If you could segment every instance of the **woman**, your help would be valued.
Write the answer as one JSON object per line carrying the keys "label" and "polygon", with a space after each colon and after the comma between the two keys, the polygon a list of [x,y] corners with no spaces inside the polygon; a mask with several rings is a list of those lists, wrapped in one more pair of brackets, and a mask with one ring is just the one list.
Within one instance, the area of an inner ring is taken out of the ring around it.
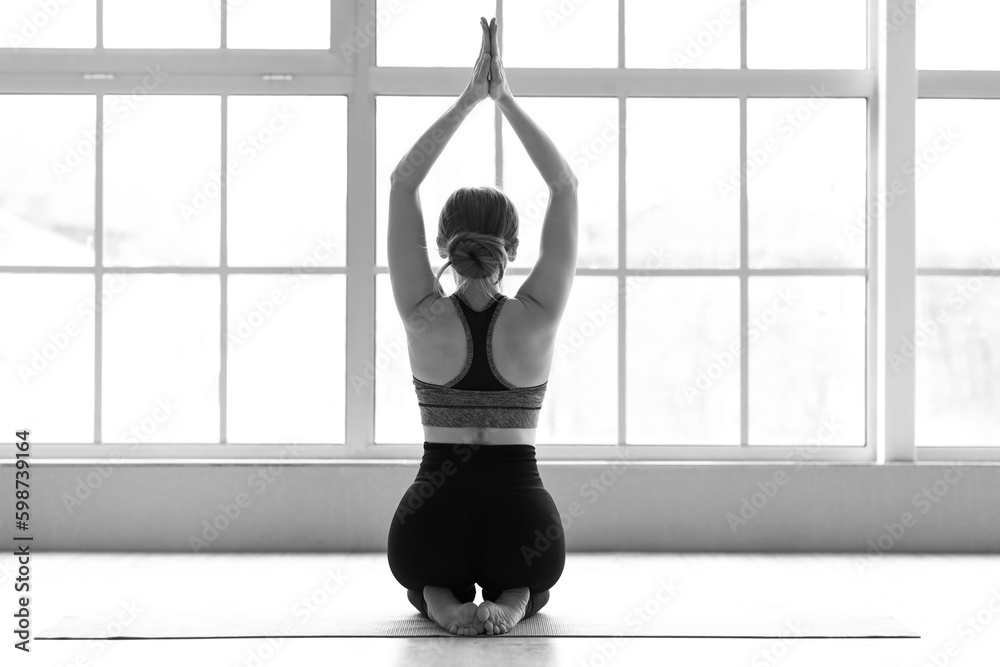
{"label": "woman", "polygon": [[[388,534],[388,561],[394,576],[408,591],[408,599],[422,613],[454,635],[505,634],[518,622],[537,613],[549,599],[549,589],[561,576],[566,556],[559,512],[538,475],[534,445],[537,421],[549,374],[557,328],[569,298],[577,257],[577,179],[552,142],[521,109],[508,88],[498,50],[496,21],[481,20],[483,45],[470,82],[456,102],[428,129],[393,171],[389,208],[388,258],[393,297],[407,332],[409,355],[425,436],[423,457],[416,479],[401,499]],[[508,299],[499,289],[508,262],[515,258],[518,244],[518,215],[511,201],[495,187],[461,188],[449,197],[440,215],[437,244],[440,256],[448,261],[436,276],[430,267],[417,188],[462,121],[477,104],[489,97],[497,104],[548,185],[550,198],[543,225],[539,260],[516,295]],[[458,287],[456,293],[446,297],[438,279],[450,264]],[[483,588],[483,603],[474,604],[476,582]]]}

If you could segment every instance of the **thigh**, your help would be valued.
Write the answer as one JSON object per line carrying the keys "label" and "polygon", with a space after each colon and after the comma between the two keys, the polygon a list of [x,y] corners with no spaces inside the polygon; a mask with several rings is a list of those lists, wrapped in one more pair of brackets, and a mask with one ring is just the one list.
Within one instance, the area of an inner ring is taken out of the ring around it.
{"label": "thigh", "polygon": [[441,586],[459,590],[474,582],[472,566],[472,545],[476,527],[461,494],[415,482],[405,492],[393,516],[388,535],[387,551],[390,569],[399,583],[409,589],[422,589],[425,585]]}
{"label": "thigh", "polygon": [[483,588],[498,592],[506,589],[527,586],[534,592],[546,591],[558,581],[564,568],[566,551],[563,526],[555,502],[545,489],[521,489],[492,495],[489,509],[480,527],[481,539],[476,566],[477,581]]}

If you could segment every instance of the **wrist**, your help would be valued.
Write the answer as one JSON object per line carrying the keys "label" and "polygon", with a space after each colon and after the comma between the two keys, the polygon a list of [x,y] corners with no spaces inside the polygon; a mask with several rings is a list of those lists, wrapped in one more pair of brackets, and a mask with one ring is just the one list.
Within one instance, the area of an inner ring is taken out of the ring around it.
{"label": "wrist", "polygon": [[470,88],[466,88],[459,96],[455,107],[466,113],[472,110],[480,101]]}
{"label": "wrist", "polygon": [[510,107],[513,103],[514,99],[512,95],[509,91],[504,91],[497,96],[494,100],[497,105],[503,110]]}

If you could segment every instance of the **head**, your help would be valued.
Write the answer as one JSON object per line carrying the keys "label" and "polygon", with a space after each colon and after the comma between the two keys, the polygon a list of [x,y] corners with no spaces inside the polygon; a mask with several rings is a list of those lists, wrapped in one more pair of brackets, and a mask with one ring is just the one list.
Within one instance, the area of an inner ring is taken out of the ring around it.
{"label": "head", "polygon": [[510,199],[501,191],[492,187],[463,187],[452,193],[444,204],[440,216],[437,243],[440,256],[448,261],[437,274],[438,284],[443,271],[451,264],[459,292],[463,291],[476,281],[499,286],[509,262],[515,260],[518,243],[519,224],[517,211]]}

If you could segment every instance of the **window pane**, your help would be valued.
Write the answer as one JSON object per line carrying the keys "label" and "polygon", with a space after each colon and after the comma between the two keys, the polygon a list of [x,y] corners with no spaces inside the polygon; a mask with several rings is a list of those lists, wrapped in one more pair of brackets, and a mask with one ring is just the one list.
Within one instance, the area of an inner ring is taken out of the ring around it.
{"label": "window pane", "polygon": [[867,60],[867,1],[862,0],[747,0],[748,30],[747,57],[749,67],[765,69],[865,69]]}
{"label": "window pane", "polygon": [[[997,27],[1000,23],[1000,4],[994,0],[949,0],[945,2],[916,2],[917,23],[916,64],[919,69],[992,70],[1000,70],[1000,43],[996,38]],[[890,18],[888,22],[890,27],[901,25],[911,14]]]}
{"label": "window pane", "polygon": [[751,277],[749,284],[749,445],[802,445],[817,441],[824,445],[863,445],[865,441],[865,327],[866,307],[865,280],[862,276]]}
{"label": "window pane", "polygon": [[0,48],[94,48],[96,44],[96,0],[60,0],[45,2],[38,0],[3,0],[0,10]]}
{"label": "window pane", "polygon": [[0,265],[45,265],[80,266],[93,265],[96,120],[95,98],[91,96],[34,95],[30,96],[4,95],[0,97],[0,116],[6,120],[0,124]]}
{"label": "window pane", "polygon": [[894,346],[888,351],[893,369],[912,362],[916,355],[916,445],[921,446],[1000,446],[1000,297],[1000,279],[975,276],[933,277],[917,277],[917,326],[912,341]]}
{"label": "window pane", "polygon": [[1000,252],[1000,212],[996,204],[996,186],[1000,178],[1000,165],[995,158],[1000,150],[1000,127],[996,124],[1000,113],[1000,100],[918,100],[916,111],[916,152],[913,172],[916,180],[917,266],[939,268],[978,268],[986,263],[991,253]]}
{"label": "window pane", "polygon": [[113,124],[105,140],[104,187],[105,263],[110,265],[144,266],[151,265],[219,265],[221,111],[221,98],[213,96],[106,96],[104,105],[106,122]]}
{"label": "window pane", "polygon": [[[388,274],[378,274],[376,278],[376,327],[374,360],[366,360],[365,369],[371,368],[375,378],[375,442],[385,444],[420,443],[424,441],[422,425],[412,375],[404,326],[395,306]],[[370,382],[371,377],[359,378],[352,377],[350,383],[352,390],[359,391]]]}
{"label": "window pane", "polygon": [[345,275],[290,274],[261,276],[234,275],[229,277],[227,437],[231,443],[344,443],[345,305]]}
{"label": "window pane", "polygon": [[738,0],[702,0],[698,2],[664,2],[657,0],[625,0],[625,33],[626,66],[633,68],[740,68],[740,8]]}
{"label": "window pane", "polygon": [[[103,336],[103,442],[134,442],[135,427],[141,426],[141,442],[219,443],[219,335],[220,294],[219,276],[133,275],[105,277],[105,289],[114,296],[105,306]],[[150,418],[155,422],[155,429],[142,426]]]}
{"label": "window pane", "polygon": [[[227,47],[238,49],[330,49],[330,0],[243,0],[239,1],[227,0]],[[213,4],[219,4],[223,0],[213,0]]]}
{"label": "window pane", "polygon": [[630,444],[669,444],[738,445],[740,437],[740,392],[739,279],[735,277],[688,278],[640,276],[631,277],[627,290],[628,378],[627,401],[628,406],[627,439]]}
{"label": "window pane", "polygon": [[[496,0],[377,0],[376,26],[376,57],[378,66],[446,67],[468,67],[470,73],[478,58],[482,41],[481,16],[488,20],[496,14]],[[356,42],[355,48],[362,48]]]}
{"label": "window pane", "polygon": [[[617,442],[618,360],[618,291],[616,277],[576,276],[566,310],[557,331],[551,368],[544,403],[539,418],[536,443],[541,444],[613,444]],[[528,276],[513,275],[504,279],[503,292],[513,297]]]}
{"label": "window pane", "polygon": [[110,48],[219,48],[221,44],[221,1],[191,0],[104,0],[104,46]]}
{"label": "window pane", "polygon": [[576,67],[613,68],[618,66],[618,0],[588,0],[538,3],[534,2],[504,2],[504,23],[500,28],[501,56],[505,67]]}
{"label": "window pane", "polygon": [[739,101],[734,99],[628,99],[627,104],[627,176],[629,265],[645,268],[650,246],[665,246],[667,258],[660,268],[734,268],[739,266],[739,187],[738,168],[735,188],[719,177],[739,161]]}
{"label": "window pane", "polygon": [[[618,180],[619,120],[617,99],[569,98],[525,98],[520,100],[520,105],[553,141],[566,159],[579,180],[579,267],[617,267],[618,229]],[[541,229],[549,197],[548,187],[506,120],[503,125],[503,160],[504,188],[518,209],[520,221],[520,243],[514,266],[530,268],[537,260],[541,235]]]}
{"label": "window pane", "polygon": [[[494,111],[491,105],[480,104],[466,119],[439,156],[419,190],[419,196],[432,265],[436,271],[446,262],[437,254],[436,241],[440,212],[448,196],[459,187],[495,185],[495,146]],[[377,195],[377,264],[387,266],[387,244],[389,181],[391,173],[422,135],[454,102],[454,98],[430,97],[376,97],[377,135],[376,141]]]}
{"label": "window pane", "polygon": [[231,96],[229,101],[228,148],[228,264],[235,266],[301,266],[305,260],[312,265],[332,266],[345,264],[346,177],[346,98],[313,96]]}
{"label": "window pane", "polygon": [[31,441],[39,443],[91,443],[94,436],[94,277],[84,275],[0,274],[0,422],[0,429],[7,434],[26,429],[31,430]]}
{"label": "window pane", "polygon": [[[754,268],[829,267],[865,267],[865,234],[856,232],[860,222],[863,231],[865,210],[867,162],[866,101],[862,99],[837,99],[815,97],[806,99],[748,99],[747,119],[748,235],[750,266]],[[738,183],[739,174],[731,170],[724,176]]]}

